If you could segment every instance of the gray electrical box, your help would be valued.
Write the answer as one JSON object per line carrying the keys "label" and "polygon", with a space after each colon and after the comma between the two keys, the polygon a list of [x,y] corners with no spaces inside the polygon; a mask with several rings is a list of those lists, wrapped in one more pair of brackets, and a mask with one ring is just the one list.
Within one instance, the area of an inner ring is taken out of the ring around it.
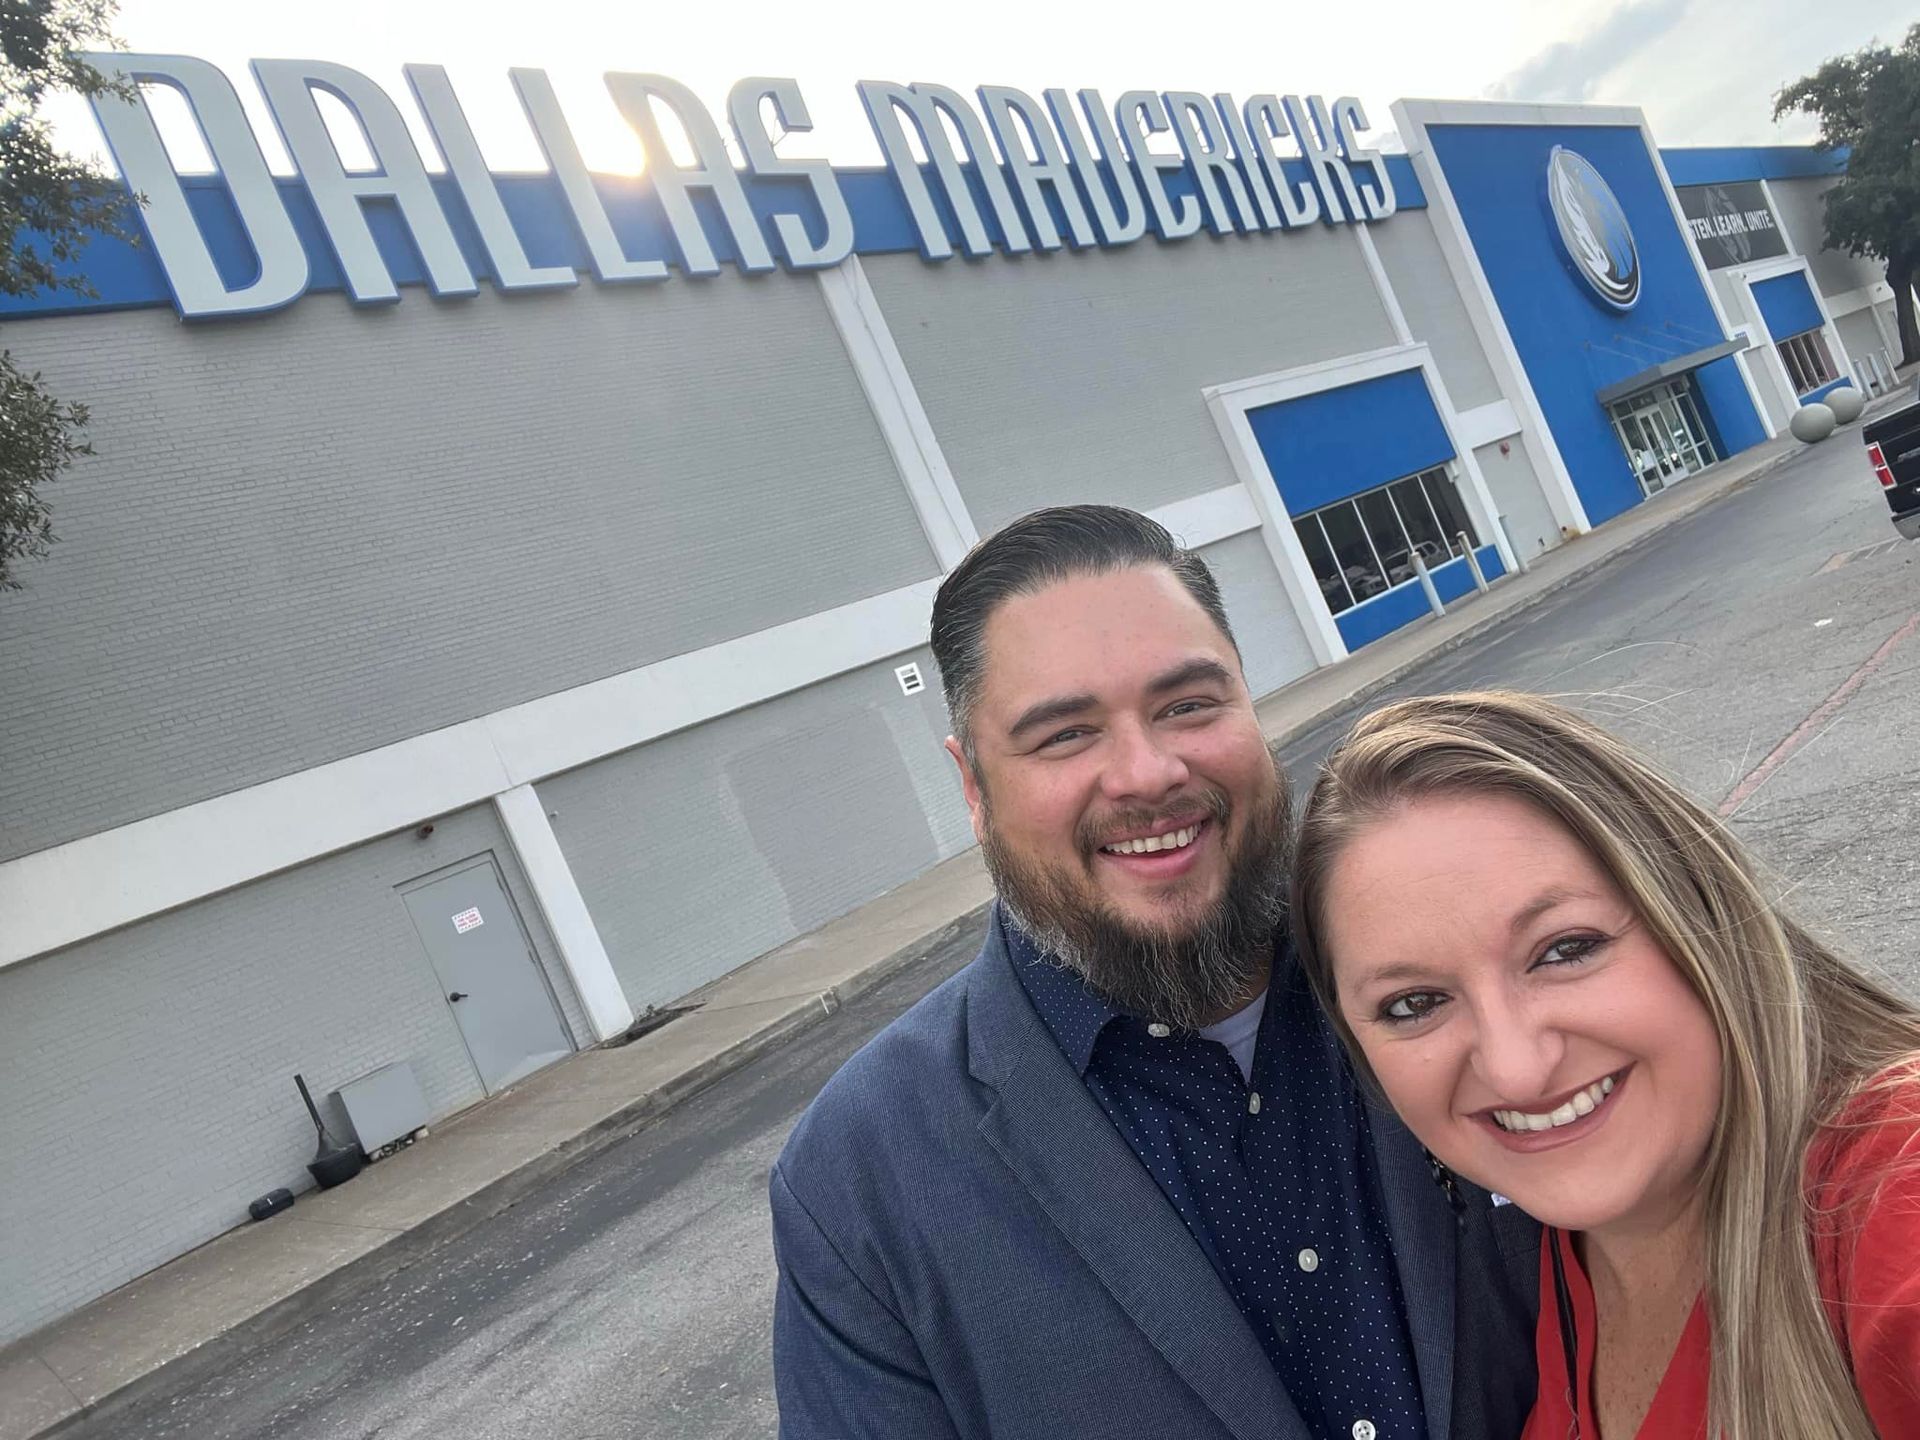
{"label": "gray electrical box", "polygon": [[360,1148],[369,1155],[425,1126],[428,1120],[426,1105],[411,1065],[403,1061],[388,1064],[343,1084],[333,1093],[345,1113]]}

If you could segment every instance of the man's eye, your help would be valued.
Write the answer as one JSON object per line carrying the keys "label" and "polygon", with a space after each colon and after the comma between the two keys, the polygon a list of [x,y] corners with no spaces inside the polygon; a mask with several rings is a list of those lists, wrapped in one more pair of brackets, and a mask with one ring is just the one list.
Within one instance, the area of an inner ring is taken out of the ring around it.
{"label": "man's eye", "polygon": [[1082,728],[1071,728],[1052,735],[1042,742],[1041,748],[1047,748],[1071,742],[1083,737],[1088,732]]}
{"label": "man's eye", "polygon": [[1180,702],[1169,708],[1166,713],[1169,717],[1184,716],[1203,712],[1215,708],[1215,702],[1205,699],[1192,699]]}
{"label": "man's eye", "polygon": [[1438,992],[1409,992],[1388,1000],[1380,1008],[1379,1015],[1382,1020],[1392,1024],[1409,1024],[1426,1018],[1444,1004],[1446,997]]}

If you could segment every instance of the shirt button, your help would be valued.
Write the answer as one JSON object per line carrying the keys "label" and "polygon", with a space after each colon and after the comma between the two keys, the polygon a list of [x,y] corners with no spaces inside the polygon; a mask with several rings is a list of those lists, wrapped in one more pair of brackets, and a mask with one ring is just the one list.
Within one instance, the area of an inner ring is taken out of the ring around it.
{"label": "shirt button", "polygon": [[1377,1432],[1374,1424],[1369,1420],[1363,1418],[1354,1422],[1351,1428],[1352,1440],[1375,1440]]}
{"label": "shirt button", "polygon": [[1248,1105],[1248,1113],[1252,1115],[1258,1115],[1261,1109],[1262,1101],[1258,1092],[1253,1092],[1249,1094]]}
{"label": "shirt button", "polygon": [[1149,1035],[1155,1038],[1165,1038],[1171,1033],[1168,1025],[1161,1022],[1152,1022],[1147,1027]]}
{"label": "shirt button", "polygon": [[[1299,1268],[1304,1272],[1311,1273],[1317,1270],[1320,1262],[1316,1251],[1311,1248],[1304,1248],[1298,1253],[1297,1261]],[[1362,1421],[1361,1424],[1369,1424],[1368,1436],[1373,1434],[1369,1422]],[[1359,1437],[1359,1429],[1356,1425],[1355,1435]],[[1365,1440],[1365,1436],[1360,1439]]]}

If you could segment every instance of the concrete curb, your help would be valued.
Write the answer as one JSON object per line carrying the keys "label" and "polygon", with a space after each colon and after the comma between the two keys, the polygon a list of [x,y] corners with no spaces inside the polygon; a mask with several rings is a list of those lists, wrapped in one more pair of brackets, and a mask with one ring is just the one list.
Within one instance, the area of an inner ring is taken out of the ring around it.
{"label": "concrete curb", "polygon": [[592,1158],[651,1125],[716,1082],[803,1034],[851,1002],[982,923],[987,906],[978,906],[920,936],[830,989],[795,998],[793,1005],[743,1039],[711,1055],[597,1123],[561,1142],[536,1160],[494,1180],[426,1220],[250,1316],[240,1317],[221,1335],[161,1365],[94,1403],[27,1435],[24,1440],[81,1434],[151,1395],[185,1385],[292,1331],[314,1314],[368,1286],[384,1282],[519,1202],[548,1180]]}

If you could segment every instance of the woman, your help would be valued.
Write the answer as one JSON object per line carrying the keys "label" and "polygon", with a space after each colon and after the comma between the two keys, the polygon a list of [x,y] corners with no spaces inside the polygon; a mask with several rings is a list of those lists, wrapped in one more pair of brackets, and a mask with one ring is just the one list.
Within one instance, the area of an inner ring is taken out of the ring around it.
{"label": "woman", "polygon": [[1353,1055],[1440,1164],[1535,1214],[1545,1225],[1537,1354],[1542,1380],[1527,1439],[1704,1436],[1743,1440],[1920,1435],[1920,1010],[1848,966],[1777,910],[1727,829],[1614,739],[1555,704],[1514,694],[1471,694],[1399,702],[1368,716],[1334,754],[1307,802],[1295,875],[1294,914],[1306,970]]}

